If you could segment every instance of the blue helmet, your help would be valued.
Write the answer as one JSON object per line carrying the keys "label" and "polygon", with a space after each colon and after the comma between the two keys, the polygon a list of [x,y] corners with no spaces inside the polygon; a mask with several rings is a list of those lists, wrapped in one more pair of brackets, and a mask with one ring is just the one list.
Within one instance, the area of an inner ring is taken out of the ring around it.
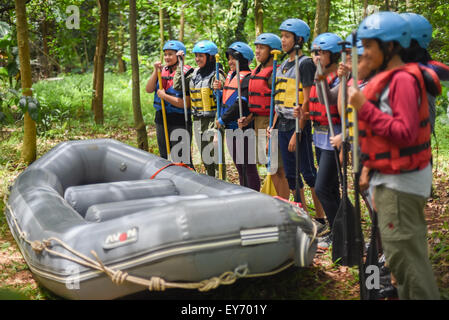
{"label": "blue helmet", "polygon": [[261,33],[256,39],[254,43],[255,45],[260,44],[266,45],[273,49],[282,51],[282,47],[281,40],[278,36],[272,33]]}
{"label": "blue helmet", "polygon": [[305,43],[309,40],[310,34],[310,27],[303,20],[295,18],[285,20],[280,26],[279,29],[281,31],[286,31],[290,32],[294,34],[298,37],[303,37]]}
{"label": "blue helmet", "polygon": [[311,50],[314,51],[318,50],[329,51],[332,53],[337,53],[341,51],[342,47],[338,43],[342,41],[340,37],[335,34],[327,32],[328,33],[323,33],[317,36],[313,41]]}
{"label": "blue helmet", "polygon": [[250,46],[245,43],[241,42],[235,42],[229,46],[228,49],[232,49],[242,54],[242,55],[248,62],[249,63],[253,60],[254,56],[254,55],[253,51]]}
{"label": "blue helmet", "polygon": [[193,52],[194,53],[202,53],[211,55],[215,55],[218,53],[218,49],[216,45],[212,41],[208,40],[203,40],[198,42],[194,45]]}
{"label": "blue helmet", "polygon": [[420,46],[425,49],[427,48],[432,38],[432,26],[427,19],[423,16],[418,14],[412,13],[403,13],[399,15],[410,23],[409,24],[411,29],[411,38],[417,41]]}
{"label": "blue helmet", "polygon": [[408,48],[411,40],[411,29],[409,23],[397,13],[386,11],[385,11],[372,14],[364,19],[359,26],[357,33],[359,39],[378,39],[383,42],[396,41],[404,48]]}
{"label": "blue helmet", "polygon": [[184,51],[184,54],[186,54],[186,48],[182,42],[175,40],[170,40],[166,42],[163,47],[163,51],[168,50],[173,50],[177,52],[177,51],[182,50]]}
{"label": "blue helmet", "polygon": [[[362,44],[362,42],[357,36],[356,45],[357,49],[357,53],[359,56],[363,54],[364,50],[364,48]],[[345,41],[351,43],[351,47],[353,44],[353,38],[352,34],[351,34],[346,37]]]}

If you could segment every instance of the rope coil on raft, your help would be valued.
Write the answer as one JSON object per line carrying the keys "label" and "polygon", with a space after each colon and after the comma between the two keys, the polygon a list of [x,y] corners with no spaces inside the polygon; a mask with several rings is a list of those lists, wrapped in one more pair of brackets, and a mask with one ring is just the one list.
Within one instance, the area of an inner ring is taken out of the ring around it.
{"label": "rope coil on raft", "polygon": [[[198,291],[205,292],[216,288],[221,285],[230,285],[240,278],[248,278],[270,276],[276,274],[285,270],[293,265],[295,261],[291,260],[273,271],[263,273],[249,274],[249,269],[247,265],[240,265],[233,271],[227,271],[223,273],[218,277],[214,277],[197,282],[181,283],[183,282],[168,282],[161,277],[153,276],[149,279],[133,276],[121,270],[116,270],[109,267],[105,266],[94,250],[90,251],[96,260],[94,260],[75,250],[58,238],[53,237],[40,241],[38,240],[30,241],[18,225],[16,217],[6,200],[6,194],[4,202],[12,217],[20,238],[30,245],[33,250],[38,254],[48,253],[96,270],[104,272],[111,280],[115,285],[123,285],[125,281],[142,286],[147,287],[149,291],[164,291],[168,288],[189,289],[197,289]],[[75,257],[51,249],[54,243],[58,244]]]}

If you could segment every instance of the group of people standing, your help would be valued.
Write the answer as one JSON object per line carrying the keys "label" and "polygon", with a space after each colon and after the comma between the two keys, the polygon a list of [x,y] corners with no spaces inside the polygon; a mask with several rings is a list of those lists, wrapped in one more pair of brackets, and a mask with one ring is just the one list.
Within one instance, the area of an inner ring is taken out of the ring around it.
{"label": "group of people standing", "polygon": [[[310,38],[310,28],[303,20],[294,18],[285,20],[279,27],[279,34],[261,33],[254,42],[255,52],[247,43],[237,42],[230,45],[225,52],[230,70],[226,76],[218,59],[218,48],[211,40],[198,41],[193,48],[197,69],[183,64],[186,49],[183,43],[171,39],[163,46],[165,66],[160,62],[153,63],[155,69],[146,86],[147,93],[156,92],[154,98],[156,133],[161,157],[168,158],[165,129],[169,137],[175,129],[187,129],[189,152],[193,118],[195,139],[208,175],[225,179],[224,140],[239,173],[240,184],[258,191],[262,188],[257,166],[258,153],[266,153],[265,136],[272,139],[271,148],[268,152],[272,163],[277,163],[270,176],[279,196],[289,200],[290,191],[305,208],[304,181],[310,188],[316,212],[315,219],[323,226],[328,226],[329,232],[320,238],[319,246],[326,247],[332,243],[333,223],[341,201],[339,180],[340,160],[335,150],[341,147],[342,123],[341,113],[344,108],[340,98],[345,95],[349,103],[358,114],[360,145],[352,147],[360,150],[364,176],[373,207],[378,213],[382,247],[389,267],[396,280],[399,296],[403,299],[439,299],[439,293],[428,257],[426,236],[427,228],[424,217],[424,206],[430,194],[432,179],[430,134],[435,120],[435,98],[439,93],[439,77],[447,77],[448,67],[431,59],[427,51],[433,28],[423,16],[411,13],[379,12],[365,18],[358,28],[356,43],[349,37],[345,41],[334,33],[322,33],[312,40],[311,57],[304,55],[303,48]],[[357,47],[358,65],[356,86],[351,84],[351,55],[349,50],[353,46]],[[238,130],[255,134],[243,134],[244,140],[226,132]],[[283,52],[287,58],[277,65],[277,52]],[[254,51],[258,66],[251,71],[250,66],[254,58]],[[214,139],[219,147],[205,150]],[[346,63],[340,62],[342,53],[348,53]],[[205,161],[204,156],[208,152],[215,161]],[[249,137],[264,136],[254,144]],[[170,142],[170,149],[183,139]],[[161,72],[162,86],[157,80]],[[346,87],[341,86],[343,77]]]}

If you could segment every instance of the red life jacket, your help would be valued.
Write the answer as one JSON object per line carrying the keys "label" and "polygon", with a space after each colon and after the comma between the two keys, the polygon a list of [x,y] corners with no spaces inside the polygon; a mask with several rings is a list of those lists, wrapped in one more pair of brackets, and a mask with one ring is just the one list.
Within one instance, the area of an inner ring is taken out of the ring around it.
{"label": "red life jacket", "polygon": [[[408,145],[399,145],[387,137],[382,137],[374,134],[371,129],[368,123],[360,120],[359,124],[361,155],[361,159],[364,165],[377,170],[385,174],[396,174],[414,171],[423,169],[429,164],[431,156],[430,137],[430,127],[428,101],[424,80],[420,66],[416,63],[409,63],[405,65],[388,71],[380,73],[372,79],[369,82],[363,91],[365,97],[376,105],[378,105],[382,92],[389,84],[394,74],[400,71],[405,71],[412,75],[416,80],[420,89],[419,119],[420,123],[419,131],[416,140],[412,143]],[[435,73],[431,73],[438,79]]]}
{"label": "red life jacket", "polygon": [[[173,88],[174,77],[176,70],[171,71],[171,69],[167,67],[162,68],[161,76],[162,82],[162,87],[168,95],[176,97],[181,93]],[[168,102],[164,100],[164,105],[167,113],[184,113],[184,108],[178,108],[174,106]],[[161,100],[156,91],[159,89],[159,82],[157,85],[154,96],[154,106],[157,111],[162,110],[161,104]],[[189,65],[184,65],[184,73],[187,73],[191,68]],[[190,113],[190,110],[187,111]],[[181,95],[182,97],[182,92]]]}
{"label": "red life jacket", "polygon": [[271,94],[271,88],[269,87],[267,82],[273,71],[273,66],[267,67],[261,70],[261,66],[257,67],[259,68],[254,69],[251,73],[248,90],[249,90],[248,95],[249,108],[250,112],[260,116],[267,116],[270,114]]}
{"label": "red life jacket", "polygon": [[[234,71],[230,71],[228,74],[224,84],[222,102],[223,100],[223,104],[227,104],[227,102],[233,93],[238,91],[237,78],[237,76],[235,76],[231,79],[233,72]],[[251,71],[240,71],[240,82],[244,79],[247,74],[251,73]]]}
{"label": "red life jacket", "polygon": [[[311,88],[309,96],[309,105],[310,119],[320,125],[329,125],[328,118],[327,119],[326,109],[325,105],[320,103],[318,99],[317,88],[318,83],[315,83]],[[331,115],[332,123],[335,124],[340,124],[341,120],[340,116],[338,112],[338,105],[330,105],[329,107]],[[334,82],[338,75],[334,72],[327,76],[327,81],[329,85]]]}

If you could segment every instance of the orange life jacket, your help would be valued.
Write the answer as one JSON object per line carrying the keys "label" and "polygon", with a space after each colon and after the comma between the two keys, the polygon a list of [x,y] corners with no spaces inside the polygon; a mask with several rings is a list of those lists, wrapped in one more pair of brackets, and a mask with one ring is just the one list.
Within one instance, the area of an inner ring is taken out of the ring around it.
{"label": "orange life jacket", "polygon": [[430,163],[431,153],[429,110],[425,84],[421,69],[425,68],[425,71],[431,73],[435,80],[439,83],[437,75],[430,69],[415,63],[409,63],[405,65],[388,71],[382,72],[369,81],[363,91],[365,97],[377,106],[379,103],[381,95],[384,90],[389,84],[394,74],[401,71],[405,71],[412,75],[416,80],[420,89],[419,117],[420,125],[417,137],[413,143],[406,145],[399,145],[387,137],[379,136],[373,133],[368,123],[360,120],[359,124],[361,155],[361,160],[366,167],[375,169],[385,174],[396,174],[420,170],[426,167]]}
{"label": "orange life jacket", "polygon": [[259,67],[253,70],[251,74],[249,84],[248,91],[248,100],[249,108],[250,112],[260,116],[267,116],[270,114],[271,94],[271,88],[269,87],[267,82],[273,71],[273,66],[267,67],[261,70],[261,65]]}
{"label": "orange life jacket", "polygon": [[[311,88],[309,96],[309,105],[310,119],[320,125],[329,125],[328,118],[327,119],[326,109],[325,105],[320,103],[318,99],[317,88],[318,83],[315,83]],[[331,115],[332,123],[335,124],[340,124],[341,122],[340,116],[338,112],[338,105],[330,105],[329,107]],[[329,85],[334,82],[338,75],[334,72],[327,76],[327,81]]]}
{"label": "orange life jacket", "polygon": [[[234,71],[230,71],[227,76],[224,86],[223,91],[223,95],[222,99],[223,103],[230,106],[234,103],[236,99],[232,99],[232,100],[228,102],[228,101],[232,95],[238,91],[237,78],[236,74],[231,80],[231,77]],[[244,79],[247,74],[251,73],[251,71],[240,71],[240,82]]]}

